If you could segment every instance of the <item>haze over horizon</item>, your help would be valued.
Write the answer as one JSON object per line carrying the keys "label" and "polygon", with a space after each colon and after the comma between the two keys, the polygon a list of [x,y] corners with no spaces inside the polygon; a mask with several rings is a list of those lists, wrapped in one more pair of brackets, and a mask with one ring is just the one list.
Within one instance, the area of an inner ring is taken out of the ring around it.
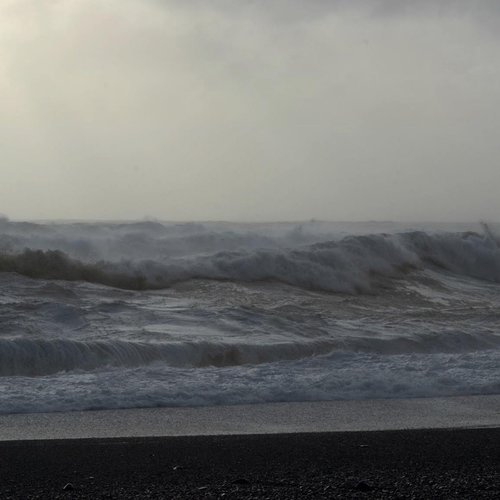
{"label": "haze over horizon", "polygon": [[149,217],[164,220],[359,220],[500,221],[499,127],[500,123],[500,3],[492,1],[324,0],[261,0],[235,3],[228,0],[108,0],[6,0],[0,6],[0,211],[13,219],[138,219]]}

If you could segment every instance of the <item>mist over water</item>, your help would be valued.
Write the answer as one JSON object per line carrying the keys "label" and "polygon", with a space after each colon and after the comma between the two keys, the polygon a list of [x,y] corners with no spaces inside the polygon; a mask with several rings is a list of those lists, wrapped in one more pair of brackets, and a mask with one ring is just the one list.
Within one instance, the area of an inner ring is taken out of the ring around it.
{"label": "mist over water", "polygon": [[146,222],[100,225],[72,224],[48,226],[10,223],[4,219],[3,254],[0,259],[0,270],[19,273],[34,278],[85,281],[127,289],[159,289],[193,279],[207,279],[249,282],[276,281],[306,289],[350,293],[366,293],[376,290],[379,279],[404,277],[410,271],[427,267],[449,270],[468,276],[495,282],[500,282],[500,262],[498,258],[498,241],[487,225],[478,228],[483,234],[470,231],[462,233],[427,233],[423,231],[403,231],[403,226],[394,234],[342,234],[336,224],[321,223],[272,225],[204,224],[162,224],[158,222]]}
{"label": "mist over water", "polygon": [[423,397],[499,393],[500,326],[500,256],[499,225],[461,224],[332,223],[324,222],[266,224],[133,222],[125,223],[31,223],[0,220],[0,412],[53,411],[106,408],[227,404],[261,402],[375,398]]}

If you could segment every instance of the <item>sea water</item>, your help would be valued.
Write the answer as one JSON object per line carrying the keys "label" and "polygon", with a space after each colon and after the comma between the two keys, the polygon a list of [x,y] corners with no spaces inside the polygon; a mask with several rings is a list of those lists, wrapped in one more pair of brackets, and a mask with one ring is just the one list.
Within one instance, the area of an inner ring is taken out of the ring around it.
{"label": "sea water", "polygon": [[76,410],[322,400],[425,397],[500,393],[500,225],[460,224],[339,223],[321,222],[264,224],[136,222],[62,222],[28,223],[0,219],[0,413],[69,411]]}

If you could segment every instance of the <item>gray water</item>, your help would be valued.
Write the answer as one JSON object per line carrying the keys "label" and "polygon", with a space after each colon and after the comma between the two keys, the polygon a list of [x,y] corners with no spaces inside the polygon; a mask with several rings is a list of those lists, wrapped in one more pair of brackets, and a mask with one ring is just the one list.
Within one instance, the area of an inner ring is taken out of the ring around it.
{"label": "gray water", "polygon": [[260,224],[135,222],[131,223],[23,223],[0,220],[0,367],[0,412],[4,413],[321,400],[424,397],[500,393],[500,249],[497,239],[499,226],[374,223],[346,223]]}

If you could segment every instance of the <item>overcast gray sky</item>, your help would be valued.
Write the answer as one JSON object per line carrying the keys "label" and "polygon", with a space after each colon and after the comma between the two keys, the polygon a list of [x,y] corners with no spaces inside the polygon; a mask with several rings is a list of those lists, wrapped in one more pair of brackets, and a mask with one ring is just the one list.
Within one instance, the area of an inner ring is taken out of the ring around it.
{"label": "overcast gray sky", "polygon": [[90,218],[125,219],[149,216],[173,220],[291,220],[315,218],[338,220],[500,220],[500,1],[316,0],[182,0],[2,0],[0,12],[0,211],[14,218]]}

